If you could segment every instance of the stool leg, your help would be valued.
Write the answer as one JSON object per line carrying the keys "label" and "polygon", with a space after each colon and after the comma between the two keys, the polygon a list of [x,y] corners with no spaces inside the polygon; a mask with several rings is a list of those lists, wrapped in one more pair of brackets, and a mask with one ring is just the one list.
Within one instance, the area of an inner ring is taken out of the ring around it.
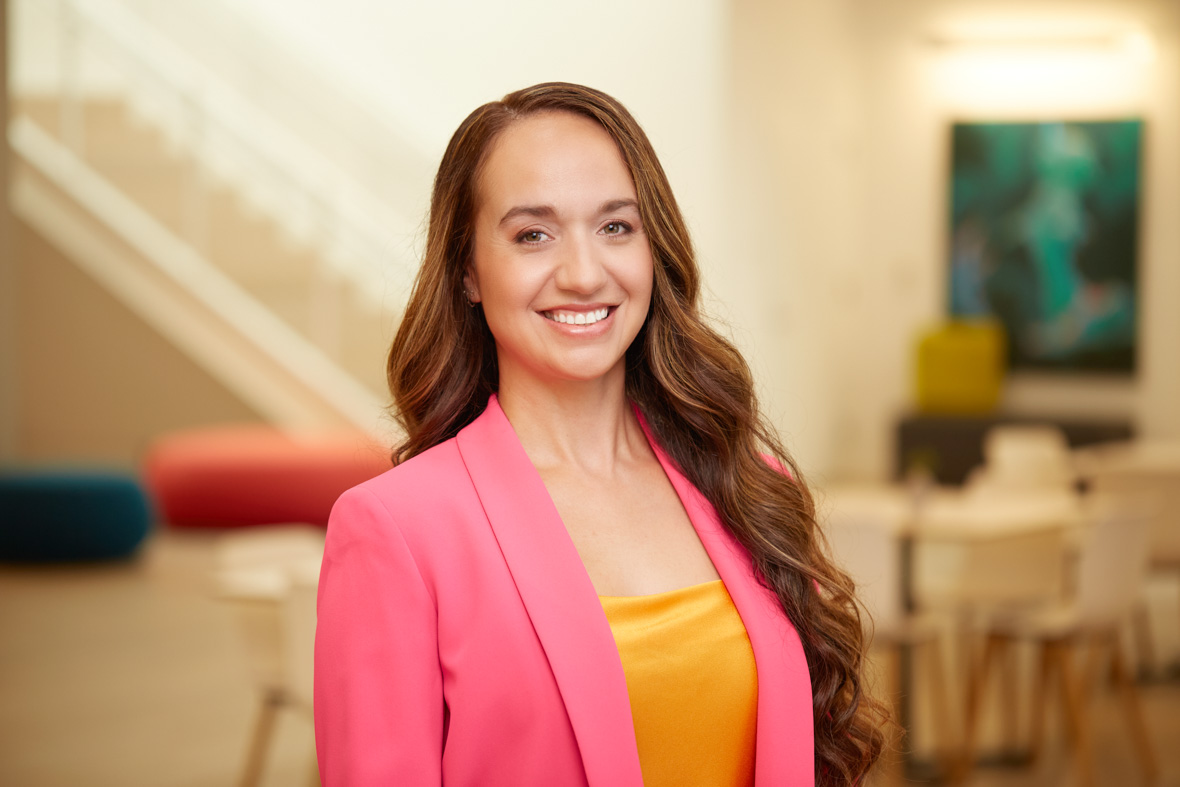
{"label": "stool leg", "polygon": [[975,754],[975,737],[977,722],[991,664],[995,657],[1003,650],[1009,638],[996,634],[988,634],[983,654],[974,676],[969,680],[964,731],[963,750],[958,766],[952,772],[949,781],[952,785],[959,785],[967,778],[974,764]]}
{"label": "stool leg", "polygon": [[1144,601],[1139,603],[1132,616],[1135,638],[1137,665],[1137,671],[1140,676],[1148,676],[1155,672],[1156,662],[1154,643],[1148,604]]}
{"label": "stool leg", "polygon": [[1062,686],[1064,705],[1066,709],[1068,724],[1075,746],[1075,759],[1077,763],[1080,784],[1084,787],[1093,787],[1092,754],[1085,710],[1084,695],[1080,681],[1073,666],[1069,643],[1065,641],[1056,641],[1049,644],[1053,650],[1058,663]]}
{"label": "stool leg", "polygon": [[947,679],[943,663],[943,655],[940,640],[936,636],[927,642],[929,657],[929,670],[931,686],[931,700],[940,738],[937,744],[937,757],[944,773],[950,774],[955,766],[950,754],[953,750],[952,732],[954,725],[951,719],[946,687]]}
{"label": "stool leg", "polygon": [[1089,640],[1087,651],[1088,652],[1082,677],[1082,685],[1086,696],[1091,696],[1096,689],[1101,688],[1101,681],[1100,669],[1107,644],[1103,637],[1094,637]]}
{"label": "stool leg", "polygon": [[285,702],[285,698],[281,690],[269,689],[265,691],[247,754],[246,764],[239,782],[240,787],[255,787],[259,784],[278,712]]}
{"label": "stool leg", "polygon": [[[876,770],[880,780],[878,784],[890,785],[903,783],[904,779],[905,748],[908,744],[905,735],[905,729],[897,722],[891,728],[885,742],[886,749]],[[881,650],[884,661],[885,688],[894,721],[902,718],[901,674],[902,670],[901,644],[891,641]]]}
{"label": "stool leg", "polygon": [[1008,647],[1005,651],[999,665],[1000,671],[1000,706],[1002,722],[1002,748],[1007,751],[1015,751],[1018,747],[1017,733],[1019,726],[1019,717],[1018,708],[1020,691],[1017,659],[1019,655],[1017,647]]}
{"label": "stool leg", "polygon": [[1138,692],[1124,664],[1119,641],[1117,635],[1112,635],[1109,640],[1112,648],[1112,673],[1120,692],[1123,706],[1135,746],[1138,752],[1145,777],[1148,783],[1154,783],[1158,775],[1158,770],[1139,702]]}
{"label": "stool leg", "polygon": [[1048,643],[1041,643],[1038,674],[1034,683],[1031,701],[1030,753],[1030,764],[1036,762],[1042,752],[1045,730],[1045,719],[1048,696],[1047,690],[1052,674],[1052,668],[1054,663]]}

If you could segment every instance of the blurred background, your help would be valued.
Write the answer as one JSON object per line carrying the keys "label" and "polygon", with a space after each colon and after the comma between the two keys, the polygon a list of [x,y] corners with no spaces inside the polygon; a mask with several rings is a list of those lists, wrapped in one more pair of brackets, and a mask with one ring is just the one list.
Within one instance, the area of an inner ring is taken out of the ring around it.
{"label": "blurred background", "polygon": [[284,0],[0,0],[4,27],[0,338],[0,783],[16,785],[280,785],[315,779],[308,698],[315,573],[327,512],[336,493],[384,469],[396,434],[385,412],[384,359],[423,248],[431,177],[451,133],[474,106],[549,79],[591,84],[619,98],[644,126],[662,160],[696,242],[711,312],[753,365],[763,405],[814,486],[833,549],[862,585],[878,623],[872,663],[905,728],[878,779],[1006,785],[1180,783],[1180,546],[1180,308],[1180,5],[1174,0],[662,0],[502,4]]}

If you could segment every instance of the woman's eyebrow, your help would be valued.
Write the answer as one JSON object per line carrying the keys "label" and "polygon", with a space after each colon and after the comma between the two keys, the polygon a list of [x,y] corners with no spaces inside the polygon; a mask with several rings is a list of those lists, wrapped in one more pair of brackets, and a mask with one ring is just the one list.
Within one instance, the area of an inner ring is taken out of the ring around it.
{"label": "woman's eyebrow", "polygon": [[539,218],[546,218],[556,215],[556,210],[550,205],[523,205],[516,206],[507,211],[498,224],[503,225],[512,219],[522,215]]}
{"label": "woman's eyebrow", "polygon": [[[508,210],[500,220],[499,227],[519,216],[527,216],[537,218],[549,218],[555,216],[557,212],[552,205],[518,205]],[[623,198],[608,201],[602,204],[598,210],[598,214],[606,214],[626,208],[638,209],[637,199]]]}
{"label": "woman's eyebrow", "polygon": [[627,198],[612,200],[604,203],[598,211],[603,214],[618,211],[625,208],[633,208],[638,210],[638,202],[634,199]]}

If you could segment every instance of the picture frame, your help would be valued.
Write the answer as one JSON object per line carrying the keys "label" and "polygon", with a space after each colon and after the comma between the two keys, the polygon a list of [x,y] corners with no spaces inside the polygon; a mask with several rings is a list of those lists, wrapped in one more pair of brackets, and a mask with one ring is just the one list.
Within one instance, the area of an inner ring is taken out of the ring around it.
{"label": "picture frame", "polygon": [[1032,122],[955,122],[951,128],[950,214],[948,310],[952,319],[994,318],[1005,330],[1009,368],[1015,370],[1134,374],[1137,355],[1138,275],[1142,120],[1067,120]]}

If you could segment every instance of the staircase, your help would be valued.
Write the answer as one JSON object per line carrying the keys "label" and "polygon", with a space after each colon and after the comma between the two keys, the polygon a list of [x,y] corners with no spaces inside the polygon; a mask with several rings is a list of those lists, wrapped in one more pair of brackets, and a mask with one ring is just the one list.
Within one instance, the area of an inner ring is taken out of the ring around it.
{"label": "staircase", "polygon": [[66,115],[55,97],[14,97],[9,135],[14,151],[13,209],[115,293],[131,308],[269,420],[289,427],[350,425],[379,432],[384,395],[384,360],[397,316],[312,248],[293,239],[234,188],[176,145],[118,98],[93,98],[74,102]]}

